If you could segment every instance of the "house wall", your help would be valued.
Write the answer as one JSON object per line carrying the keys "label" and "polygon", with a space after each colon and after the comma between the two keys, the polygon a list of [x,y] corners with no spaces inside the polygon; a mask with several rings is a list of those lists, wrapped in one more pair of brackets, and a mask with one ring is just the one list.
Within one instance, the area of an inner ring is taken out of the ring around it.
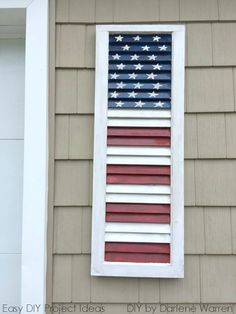
{"label": "house wall", "polygon": [[[236,303],[236,111],[236,1],[232,0],[65,0],[57,0],[55,9],[51,5],[51,43],[55,40],[55,54],[52,43],[51,64],[51,74],[50,133],[51,149],[50,166],[55,180],[50,184],[51,206],[49,213],[48,284],[48,302],[59,303],[82,303],[91,302],[105,304],[106,313],[127,313],[126,303],[140,302],[153,303]],[[185,142],[185,279],[102,278],[90,276],[90,256],[92,185],[94,89],[95,25],[101,23],[181,23],[186,25]]]}

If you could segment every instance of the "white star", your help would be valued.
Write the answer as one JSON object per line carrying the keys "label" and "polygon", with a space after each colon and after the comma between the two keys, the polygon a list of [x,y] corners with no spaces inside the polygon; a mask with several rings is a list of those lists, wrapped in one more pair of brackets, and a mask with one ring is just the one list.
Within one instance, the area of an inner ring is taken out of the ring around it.
{"label": "white star", "polygon": [[135,98],[138,93],[136,93],[134,91],[127,93],[129,94],[129,98],[132,98],[130,97]]}
{"label": "white star", "polygon": [[142,46],[143,51],[149,51],[150,47],[146,45],[144,46]]}
{"label": "white star", "polygon": [[124,102],[120,101],[118,102],[116,102],[116,107],[122,107],[124,104]]}
{"label": "white star", "polygon": [[120,93],[118,93],[115,91],[110,93],[111,98],[117,98],[119,94]]}
{"label": "white star", "polygon": [[157,56],[153,55],[149,56],[148,55],[149,60],[156,60]]}
{"label": "white star", "polygon": [[135,54],[131,56],[131,61],[136,60],[138,60],[139,56],[136,54]]}
{"label": "white star", "polygon": [[140,100],[138,102],[134,102],[136,103],[135,107],[141,107],[141,109],[143,105],[144,107],[145,103]]}
{"label": "white star", "polygon": [[152,65],[154,70],[161,70],[162,65],[156,64],[157,65]]}
{"label": "white star", "polygon": [[143,66],[144,65],[141,65],[140,63],[136,65],[134,65],[136,71],[137,70],[141,70]]}
{"label": "white star", "polygon": [[132,74],[128,74],[130,79],[133,78],[131,79],[135,79],[137,75],[138,74],[133,73]]}
{"label": "white star", "polygon": [[122,42],[123,38],[124,37],[120,35],[115,37],[117,42],[119,41]]}
{"label": "white star", "polygon": [[142,38],[138,35],[134,37],[133,36],[134,41],[140,41],[141,39]]}
{"label": "white star", "polygon": [[118,54],[116,54],[111,57],[115,60],[119,60],[121,56]]}
{"label": "white star", "polygon": [[157,84],[153,84],[153,88],[156,89],[158,89],[163,85],[159,83],[155,83]]}
{"label": "white star", "polygon": [[159,51],[166,51],[167,47],[167,46],[164,45],[162,46],[157,47],[161,50]]}
{"label": "white star", "polygon": [[141,84],[138,82],[139,83],[135,83],[133,84],[135,89],[140,89],[142,85],[143,87],[143,84]]}
{"label": "white star", "polygon": [[157,41],[157,42],[162,38],[158,36],[154,36],[153,39],[153,41]]}
{"label": "white star", "polygon": [[130,48],[130,46],[126,45],[122,47],[123,51],[127,50],[127,52]]}
{"label": "white star", "polygon": [[122,82],[118,83],[116,83],[117,87],[115,88],[119,89],[117,88],[123,89],[124,85],[125,86],[127,85]]}
{"label": "white star", "polygon": [[164,102],[158,101],[157,104],[156,102],[154,107],[161,107],[161,109],[164,105]]}
{"label": "white star", "polygon": [[154,80],[157,75],[156,75],[153,73],[149,74],[145,74],[147,75],[147,79],[153,79]]}
{"label": "white star", "polygon": [[150,93],[149,92],[149,97],[151,98],[155,97],[154,98],[159,95],[157,94],[159,93],[155,93],[154,91]]}
{"label": "white star", "polygon": [[119,70],[124,70],[122,69],[126,66],[122,63],[120,64],[118,64],[116,65]]}
{"label": "white star", "polygon": [[120,76],[116,73],[112,73],[114,74],[109,74],[111,75],[111,79],[116,79]]}

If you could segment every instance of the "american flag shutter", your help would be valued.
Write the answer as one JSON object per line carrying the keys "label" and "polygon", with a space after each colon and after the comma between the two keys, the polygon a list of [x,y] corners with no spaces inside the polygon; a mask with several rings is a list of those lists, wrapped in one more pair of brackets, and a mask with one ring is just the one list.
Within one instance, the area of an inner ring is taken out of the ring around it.
{"label": "american flag shutter", "polygon": [[[183,81],[183,74],[179,73],[179,78],[173,75],[174,68],[172,63],[177,61],[172,55],[176,47],[173,31],[124,31],[122,26],[121,31],[117,30],[106,31],[101,27],[97,40],[96,91],[95,116],[94,184],[93,193],[93,230],[92,253],[92,274],[97,275],[128,276],[169,277],[176,277],[181,276],[182,272],[176,268],[178,258],[182,264],[183,243],[179,243],[179,254],[177,254],[175,235],[182,241],[183,235],[183,230],[177,234],[174,228],[179,229],[183,226],[182,215],[182,208],[175,208],[174,194],[176,184],[181,185],[175,190],[182,193],[178,196],[179,206],[183,207],[182,180],[182,160],[179,160],[180,153],[177,158],[173,158],[177,144],[182,151],[183,139],[179,136],[181,132],[175,131],[177,120],[183,112],[183,104],[179,105],[176,121],[173,116],[173,105],[178,103],[172,99],[178,96],[173,86],[178,80]],[[180,142],[173,145],[173,139]],[[173,177],[177,180],[179,175],[179,182],[174,182]],[[175,172],[175,167],[180,167],[179,171]],[[100,75],[103,69],[104,75]],[[162,272],[158,271],[162,266]]]}

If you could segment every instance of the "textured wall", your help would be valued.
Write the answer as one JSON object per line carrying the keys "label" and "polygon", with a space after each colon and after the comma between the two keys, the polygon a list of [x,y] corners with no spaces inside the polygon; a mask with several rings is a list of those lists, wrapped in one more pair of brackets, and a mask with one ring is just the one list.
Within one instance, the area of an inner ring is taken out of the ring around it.
{"label": "textured wall", "polygon": [[[66,303],[97,302],[106,304],[106,313],[126,313],[126,302],[177,303],[224,302],[236,302],[236,145],[236,0],[65,0],[56,0],[56,74],[55,151],[54,221],[52,289],[54,303]],[[95,23],[158,23],[160,22],[182,23],[186,24],[186,64],[185,139],[185,254],[185,279],[98,278],[90,276],[90,257],[92,164],[93,144],[94,80],[95,36]]]}

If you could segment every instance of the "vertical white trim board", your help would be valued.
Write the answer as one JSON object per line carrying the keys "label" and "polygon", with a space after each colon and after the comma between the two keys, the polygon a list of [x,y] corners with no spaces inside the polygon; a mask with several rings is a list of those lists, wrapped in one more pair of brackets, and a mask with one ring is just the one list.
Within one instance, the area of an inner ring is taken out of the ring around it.
{"label": "vertical white trim board", "polygon": [[22,313],[27,313],[26,304],[37,304],[42,305],[37,313],[44,314],[44,306],[46,299],[46,272],[47,208],[48,186],[48,123],[47,119],[48,115],[48,11],[48,0],[0,0],[0,9],[12,8],[10,9],[19,8],[26,9],[26,31],[25,86],[25,110],[24,151],[23,205],[22,251],[21,292],[21,303],[23,307]]}

